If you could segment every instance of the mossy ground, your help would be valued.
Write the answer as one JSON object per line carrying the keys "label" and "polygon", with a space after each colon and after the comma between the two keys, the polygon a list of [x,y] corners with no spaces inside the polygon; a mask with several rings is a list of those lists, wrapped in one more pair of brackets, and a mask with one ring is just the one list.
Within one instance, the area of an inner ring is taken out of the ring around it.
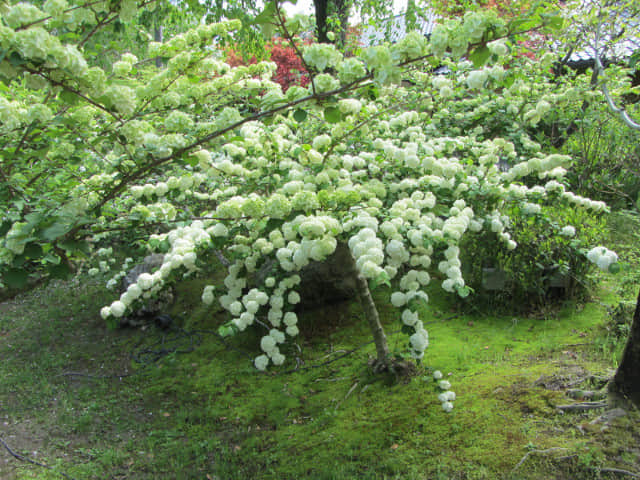
{"label": "mossy ground", "polygon": [[[589,423],[603,411],[562,414],[554,407],[573,402],[564,393],[589,375],[610,376],[625,341],[612,329],[604,303],[618,300],[616,289],[604,286],[590,303],[556,308],[551,315],[493,317],[488,312],[467,314],[448,301],[437,301],[421,312],[430,334],[430,347],[416,375],[406,378],[371,375],[366,362],[375,351],[358,305],[345,304],[305,314],[301,321],[303,333],[284,366],[263,374],[254,369],[250,359],[257,354],[259,332],[247,332],[225,343],[209,333],[225,320],[221,313],[205,308],[199,300],[202,283],[194,280],[182,282],[172,314],[190,336],[181,331],[161,331],[152,326],[143,329],[108,330],[98,315],[99,307],[111,299],[97,280],[81,279],[52,283],[0,304],[0,436],[14,451],[54,468],[49,470],[14,459],[0,446],[0,479],[61,479],[60,471],[76,479],[485,479],[620,478],[602,467],[640,472],[640,413],[634,410],[606,425]],[[398,332],[397,312],[386,302],[387,293],[378,290],[375,295],[392,350],[401,354],[407,337]],[[442,412],[431,372],[442,369],[458,395],[453,413]],[[183,353],[171,353],[156,360],[143,351],[160,349],[178,346]],[[147,362],[142,364],[131,361],[132,354]]]}

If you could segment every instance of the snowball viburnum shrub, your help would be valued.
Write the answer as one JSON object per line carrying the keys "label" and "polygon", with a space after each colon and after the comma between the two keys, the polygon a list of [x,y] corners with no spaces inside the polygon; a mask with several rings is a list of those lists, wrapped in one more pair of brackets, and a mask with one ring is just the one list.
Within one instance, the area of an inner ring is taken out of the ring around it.
{"label": "snowball viburnum shrub", "polygon": [[[0,96],[1,170],[6,187],[0,197],[5,212],[0,231],[0,271],[3,279],[19,280],[14,263],[28,261],[37,266],[67,265],[78,252],[89,249],[87,238],[96,242],[137,229],[159,228],[145,239],[149,250],[165,253],[161,267],[142,276],[100,313],[106,319],[120,318],[177,279],[205,271],[213,253],[223,254],[229,264],[223,284],[203,288],[203,304],[220,303],[231,319],[222,332],[227,335],[257,325],[267,329],[254,362],[259,371],[286,361],[280,346],[300,334],[295,307],[300,301],[300,271],[312,262],[323,262],[341,246],[348,249],[359,285],[368,294],[368,284],[390,285],[390,300],[406,335],[406,354],[420,360],[430,341],[419,314],[428,297],[424,287],[435,281],[447,292],[466,297],[470,292],[461,271],[460,248],[465,237],[489,232],[495,241],[515,250],[509,215],[514,206],[532,216],[540,214],[540,204],[562,201],[573,207],[602,211],[606,206],[569,193],[561,182],[569,157],[541,152],[524,133],[516,139],[512,128],[496,133],[478,124],[464,132],[449,129],[448,121],[466,123],[482,117],[483,106],[470,100],[496,88],[504,88],[505,70],[498,64],[476,68],[463,64],[464,75],[439,80],[430,74],[429,58],[446,63],[481,44],[486,31],[502,39],[513,33],[504,21],[489,13],[475,12],[435,30],[430,42],[415,32],[396,44],[367,48],[360,57],[346,58],[331,45],[304,46],[302,57],[317,73],[308,87],[292,86],[285,92],[272,80],[275,64],[264,62],[233,68],[220,60],[214,46],[238,26],[237,20],[199,26],[166,42],[149,44],[148,57],[166,57],[166,68],[133,73],[134,56],[124,53],[108,73],[56,36],[56,18],[85,13],[84,24],[96,25],[117,14],[130,19],[136,2],[126,2],[126,8],[102,12],[73,7],[65,12],[44,12],[21,3],[11,7],[0,25],[0,78],[14,94]],[[545,94],[519,82],[512,82],[499,108],[517,125],[533,123],[567,98],[531,99]],[[615,262],[610,253],[601,250],[589,255],[599,266]],[[26,167],[11,153],[16,151],[46,160]],[[375,336],[380,363],[389,361],[385,337]],[[443,409],[450,412],[455,396],[443,379]],[[495,61],[507,53],[506,43],[490,44]],[[466,112],[452,98],[465,98]],[[405,86],[396,85],[405,75],[412,80]],[[402,69],[409,63],[417,67],[410,73]],[[48,122],[55,116],[65,117],[65,122]],[[377,315],[371,299],[367,312]],[[115,287],[123,272],[109,281]],[[572,237],[567,227],[557,234]],[[59,168],[60,175],[44,174]]]}

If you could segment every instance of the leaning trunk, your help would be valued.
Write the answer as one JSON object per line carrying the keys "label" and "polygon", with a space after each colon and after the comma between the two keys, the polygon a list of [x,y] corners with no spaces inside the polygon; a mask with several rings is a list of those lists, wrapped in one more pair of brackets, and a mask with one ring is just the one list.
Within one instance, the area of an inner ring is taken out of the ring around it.
{"label": "leaning trunk", "polygon": [[631,402],[640,407],[640,291],[639,293],[630,332],[623,354],[622,359],[616,372],[609,386],[609,390],[615,400],[623,399]]}
{"label": "leaning trunk", "polygon": [[379,318],[378,312],[370,292],[368,282],[357,270],[355,262],[352,255],[348,255],[352,264],[351,269],[356,281],[356,285],[357,293],[375,343],[377,356],[373,369],[379,371],[384,370],[388,367],[389,357],[389,349],[384,331]]}

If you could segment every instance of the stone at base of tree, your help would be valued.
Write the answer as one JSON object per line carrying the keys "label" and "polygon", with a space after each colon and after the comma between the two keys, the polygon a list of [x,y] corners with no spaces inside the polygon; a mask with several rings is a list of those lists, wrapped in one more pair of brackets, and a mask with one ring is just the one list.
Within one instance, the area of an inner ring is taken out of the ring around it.
{"label": "stone at base of tree", "polygon": [[[122,318],[120,322],[120,327],[137,327],[147,323],[148,320],[160,315],[166,313],[174,301],[174,295],[172,287],[163,290],[156,296],[147,300],[142,306],[127,316]],[[141,263],[135,266],[126,274],[121,283],[121,292],[125,292],[129,286],[136,282],[139,276],[143,273],[153,273],[163,265],[164,254],[153,254],[145,257]]]}
{"label": "stone at base of tree", "polygon": [[491,291],[501,291],[505,289],[506,281],[507,279],[505,271],[498,268],[488,267],[482,269],[482,286],[484,290]]}
{"label": "stone at base of tree", "polygon": [[589,422],[589,423],[593,425],[602,423],[609,426],[614,419],[625,416],[629,413],[627,411],[621,408],[615,408],[610,410],[609,410]]}
{"label": "stone at base of tree", "polygon": [[299,311],[315,309],[326,305],[354,299],[357,295],[356,281],[351,270],[351,253],[347,244],[340,242],[337,246],[335,252],[322,262],[312,262],[300,271],[301,283],[297,288],[302,301],[295,307]]}

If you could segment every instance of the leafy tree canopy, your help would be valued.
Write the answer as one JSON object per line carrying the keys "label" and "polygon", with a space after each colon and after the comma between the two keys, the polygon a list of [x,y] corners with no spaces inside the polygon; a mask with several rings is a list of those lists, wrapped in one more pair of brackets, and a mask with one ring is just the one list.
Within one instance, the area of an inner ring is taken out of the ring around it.
{"label": "leafy tree canopy", "polygon": [[[607,206],[572,193],[562,181],[571,158],[543,150],[535,138],[536,127],[551,114],[579,108],[583,98],[596,95],[587,84],[569,85],[551,75],[552,55],[535,60],[510,55],[520,34],[560,27],[562,20],[536,4],[521,18],[507,20],[489,9],[469,13],[438,26],[429,40],[413,32],[396,44],[370,47],[357,57],[346,57],[331,44],[310,44],[299,51],[313,78],[308,87],[293,86],[285,92],[271,79],[275,66],[267,62],[233,68],[221,61],[220,49],[242,25],[238,19],[199,24],[163,43],[147,41],[145,58],[163,58],[167,68],[160,68],[125,50],[110,66],[101,66],[85,52],[91,38],[117,20],[126,25],[155,3],[129,0],[117,3],[49,0],[40,6],[21,2],[3,9],[0,24],[0,182],[0,276],[6,285],[21,286],[30,274],[64,275],[103,244],[134,237],[146,250],[165,253],[161,269],[143,276],[100,314],[113,322],[175,280],[207,270],[214,252],[220,252],[231,262],[223,285],[210,285],[203,290],[203,303],[219,302],[231,315],[224,334],[242,331],[252,325],[267,327],[255,365],[260,369],[285,362],[280,344],[297,336],[298,272],[312,261],[323,261],[341,245],[348,246],[382,368],[389,367],[389,351],[368,290],[369,285],[387,285],[407,337],[406,354],[420,360],[429,343],[417,306],[429,300],[425,287],[434,280],[447,292],[465,297],[472,292],[462,275],[461,249],[475,238],[507,251],[518,248],[512,220],[524,217],[547,223],[575,256],[608,270],[616,267],[616,254],[603,247],[590,249],[581,241],[579,225],[552,223],[546,205],[601,213]],[[434,67],[445,65],[453,74],[434,75]],[[278,7],[275,16],[283,29],[287,24]],[[251,282],[258,270],[266,276],[262,283]],[[443,398],[443,408],[450,409],[451,397]]]}

